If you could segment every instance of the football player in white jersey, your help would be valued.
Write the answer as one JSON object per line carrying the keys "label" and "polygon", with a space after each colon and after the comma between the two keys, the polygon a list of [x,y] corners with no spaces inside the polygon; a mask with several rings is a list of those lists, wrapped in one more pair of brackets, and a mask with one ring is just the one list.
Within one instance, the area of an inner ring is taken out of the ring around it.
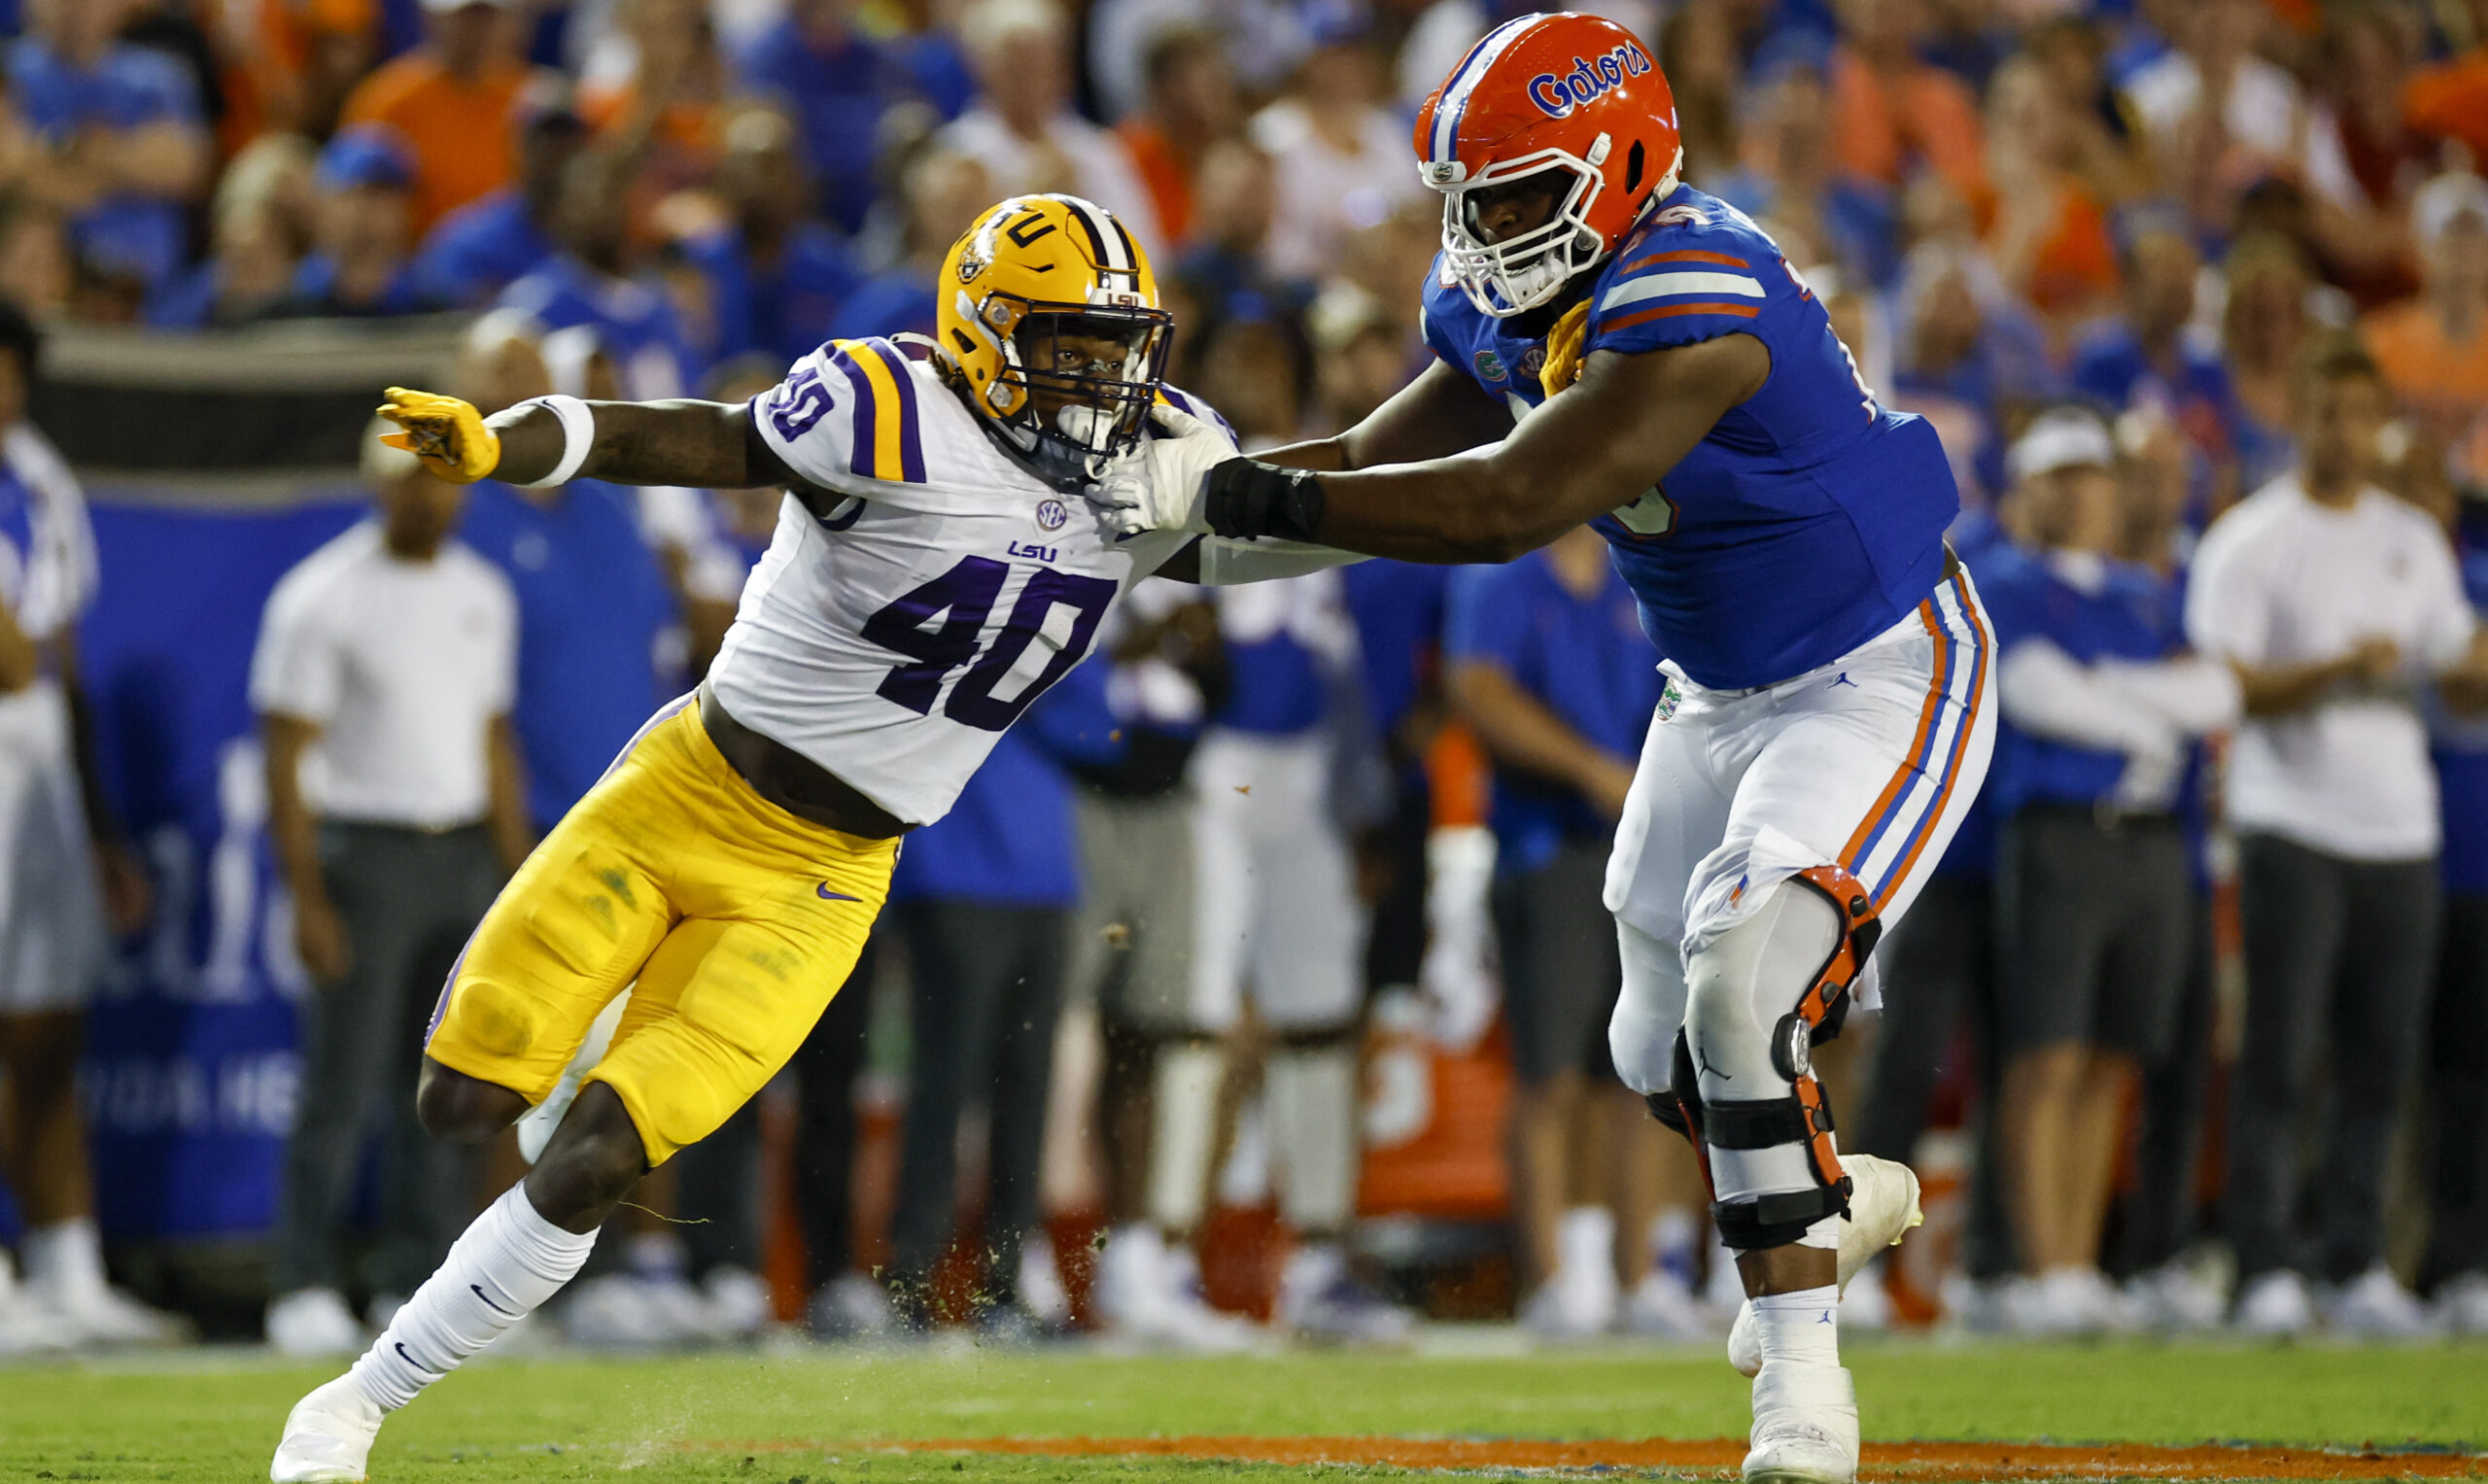
{"label": "football player in white jersey", "polygon": [[398,439],[443,478],[550,485],[572,479],[788,491],[777,533],[702,689],[660,712],[522,866],[471,939],[435,1010],[417,1101],[436,1136],[484,1141],[550,1095],[602,1008],[637,982],[617,1030],[526,1179],[488,1208],[349,1373],[308,1394],[288,1418],[272,1480],[361,1480],[380,1421],[550,1297],[581,1265],[601,1224],[646,1170],[712,1131],[778,1071],[847,977],[885,896],[900,836],[944,814],[1002,731],[1088,650],[1110,605],[1154,569],[1206,582],[1287,575],[1353,559],[1309,547],[1276,550],[1169,535],[1118,540],[1083,492],[1141,441],[1157,402],[1213,415],[1160,383],[1172,328],[1142,251],[1108,213],[1071,196],[1040,195],[1003,201],[955,243],[942,270],[938,343],[831,342],[751,403],[529,401],[486,419],[458,399],[397,389],[383,412],[406,430]]}

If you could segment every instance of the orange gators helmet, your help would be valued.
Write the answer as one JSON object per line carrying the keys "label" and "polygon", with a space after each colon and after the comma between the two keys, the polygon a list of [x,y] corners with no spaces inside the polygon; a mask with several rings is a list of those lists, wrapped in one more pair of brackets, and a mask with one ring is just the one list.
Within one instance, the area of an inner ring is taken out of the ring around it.
{"label": "orange gators helmet", "polygon": [[[1649,203],[1676,190],[1683,155],[1672,91],[1648,50],[1626,29],[1595,17],[1564,13],[1520,17],[1493,30],[1472,48],[1421,108],[1413,136],[1422,181],[1445,196],[1442,240],[1446,269],[1481,312],[1497,319],[1518,314],[1551,299],[1568,280],[1611,254]],[[1477,192],[1551,171],[1557,206],[1544,224],[1498,244],[1485,242],[1477,225]]]}

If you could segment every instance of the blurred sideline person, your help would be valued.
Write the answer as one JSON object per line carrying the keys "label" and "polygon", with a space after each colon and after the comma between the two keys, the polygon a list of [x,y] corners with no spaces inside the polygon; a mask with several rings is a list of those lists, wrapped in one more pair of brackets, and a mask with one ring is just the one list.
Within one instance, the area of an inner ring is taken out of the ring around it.
{"label": "blurred sideline person", "polygon": [[271,845],[294,902],[296,949],[317,988],[301,1007],[303,1082],[294,1131],[287,1148],[265,1323],[268,1342],[290,1357],[352,1352],[364,1335],[347,1305],[341,1231],[370,1122],[387,1121],[386,1241],[372,1276],[375,1324],[435,1265],[471,1211],[477,1162],[469,1151],[427,1140],[412,1115],[417,1048],[435,994],[486,907],[529,846],[519,757],[509,719],[517,681],[518,604],[503,575],[453,536],[466,493],[381,440],[382,424],[366,434],[363,468],[379,510],[304,559],[271,591],[251,667],[251,699],[265,742]]}
{"label": "blurred sideline person", "polygon": [[[2488,1335],[2488,1139],[2470,1113],[2488,1092],[2488,1022],[2474,1012],[2488,982],[2488,692],[2465,679],[2447,678],[2430,699],[2431,760],[2438,777],[2444,925],[2426,1037],[2426,1083],[2419,1139],[2429,1205],[2428,1241],[2419,1275],[2442,1329],[2456,1336]],[[2482,546],[2479,508],[2453,485],[2436,440],[2420,433],[2407,437],[2396,493],[2439,521],[2453,546],[2473,613],[2488,612],[2488,547]]]}
{"label": "blurred sideline person", "polygon": [[1082,657],[1128,582],[1160,567],[1212,583],[1313,570],[1351,559],[1332,551],[1165,536],[1120,539],[1081,494],[1139,444],[1156,399],[1207,410],[1161,384],[1171,324],[1142,253],[1113,217],[1072,196],[1000,202],[954,245],[937,359],[914,360],[889,341],[833,342],[814,351],[773,392],[748,403],[534,400],[485,419],[460,399],[397,388],[383,412],[437,476],[544,486],[581,477],[712,489],[787,488],[778,535],[704,684],[649,720],[624,755],[532,853],[462,954],[429,1035],[416,1104],[426,1128],[464,1143],[488,1141],[554,1092],[595,1020],[628,984],[635,987],[608,1047],[564,1109],[532,1171],[488,1208],[348,1373],[309,1393],[291,1412],[270,1467],[272,1484],[361,1479],[382,1421],[557,1294],[583,1264],[603,1225],[645,1173],[716,1130],[791,1058],[849,973],[886,896],[901,835],[943,816],[1002,731]]}
{"label": "blurred sideline person", "polygon": [[887,1283],[900,1323],[916,1331],[932,1327],[935,1267],[951,1243],[960,1205],[957,1175],[962,1115],[971,1106],[985,1111],[985,1152],[982,1232],[972,1237],[974,1325],[988,1338],[1009,1342],[1055,1332],[1068,1318],[1054,1274],[1022,1275],[1023,1243],[1040,1225],[1039,1177],[1056,1030],[1062,1005],[1066,925],[1082,892],[1066,763],[1103,764],[1119,750],[1100,671],[1082,669],[1071,673],[997,743],[948,815],[914,837],[893,878],[891,915],[909,950],[911,992],[910,1070]]}
{"label": "blurred sideline person", "polygon": [[[1363,1161],[1359,1113],[1365,919],[1349,840],[1364,807],[1354,794],[1369,772],[1357,677],[1356,638],[1336,573],[1321,571],[1220,594],[1219,628],[1231,684],[1192,758],[1194,888],[1191,1018],[1201,1032],[1227,1039],[1242,1023],[1247,998],[1273,1043],[1262,1071],[1262,1111],[1282,1221],[1295,1240],[1281,1278],[1275,1322],[1304,1333],[1383,1343],[1405,1337],[1414,1317],[1373,1294],[1350,1272],[1345,1243]],[[1169,1152],[1171,1167],[1207,1174],[1215,1120],[1197,1107],[1160,1102],[1156,1115],[1194,1148]],[[1160,1091],[1195,1100],[1216,1083],[1160,1085]]]}
{"label": "blurred sideline person", "polygon": [[[2191,896],[2188,962],[2165,1057],[2141,1065],[2132,1156],[2132,1191],[2119,1212],[2120,1249],[2114,1271],[2125,1274],[2125,1293],[2132,1317],[2144,1327],[2166,1332],[2217,1328],[2227,1313],[2228,1292],[2194,1257],[2202,1235],[2198,1170],[2204,1146],[2215,1053],[2217,973],[2211,852],[2214,777],[2207,747],[2177,809],[2187,845]],[[2186,524],[2197,456],[2173,411],[2146,402],[2115,420],[2125,526],[2115,555],[2184,588],[2197,533]]]}
{"label": "blurred sideline person", "polygon": [[[2467,684],[2488,672],[2488,635],[2471,610],[2451,550],[2435,521],[2372,484],[2378,437],[2392,405],[2378,367],[2357,345],[2316,340],[2300,362],[2294,398],[2301,465],[2233,506],[2202,537],[2186,609],[2190,639],[2237,671],[2245,707],[2227,778],[2228,816],[2239,839],[2239,886],[2247,985],[2244,1038],[2235,1074],[2225,1203],[2239,1270],[2233,1323],[2251,1334],[2302,1333],[2317,1318],[2309,1272],[2330,1287],[2329,1323],[2352,1334],[2409,1335],[2424,1328],[2424,1312],[2382,1260],[2385,1176],[2402,1090],[2414,1069],[2439,923],[2437,786],[2414,702],[2419,688],[2443,677]],[[2307,1253],[2300,1235],[2299,1120],[2326,1070],[2330,1088],[2318,1174],[2320,1248]]]}
{"label": "blurred sideline person", "polygon": [[[1626,980],[1609,1034],[1616,1067],[1661,1119],[1701,1143],[1722,1237],[1735,1249],[1749,1301],[1729,1341],[1732,1362],[1756,1377],[1746,1478],[1847,1484],[1858,1461],[1857,1404],[1837,1346],[1839,1286],[1917,1219],[1916,1179],[1906,1168],[1840,1152],[1812,1064],[1811,1043],[1836,1034],[1851,996],[1875,1002],[1874,940],[1903,916],[1985,774],[1993,740],[1991,646],[1973,585],[1942,540],[1960,504],[1938,435],[1923,420],[1885,411],[1861,377],[1813,292],[1752,222],[1679,181],[1681,151],[1666,83],[1642,43],[1609,21],[1572,15],[1517,17],[1483,38],[1426,106],[1414,134],[1423,179],[1443,195],[1444,252],[1422,293],[1434,363],[1357,429],[1251,459],[1227,456],[1207,425],[1188,425],[1102,485],[1123,529],[1216,531],[1441,563],[1509,560],[1589,521],[1608,539],[1670,676],[1619,829],[1605,898],[1619,921]],[[1552,116],[1532,82],[1570,76],[1562,112]]]}
{"label": "blurred sideline person", "polygon": [[2009,451],[2013,498],[2031,549],[1988,563],[1981,586],[1995,624],[2003,723],[1989,787],[2003,828],[1997,907],[2003,954],[2000,1033],[2006,1053],[1997,1106],[2006,1182],[2025,1281],[2008,1296],[2010,1318],[2024,1332],[2063,1335],[2124,1327],[2128,1315],[2101,1269],[2100,1248],[2128,1103],[2138,1072],[2169,1057],[2194,936],[2189,838],[2179,815],[2200,736],[2232,726],[2238,713],[2238,682],[2224,665],[2185,655],[2175,588],[2151,569],[2115,560],[2125,518],[2109,430],[2089,411],[2061,409],[2041,415]]}
{"label": "blurred sideline person", "polygon": [[104,967],[108,930],[135,931],[150,912],[148,881],[103,804],[75,658],[75,623],[93,600],[99,572],[83,489],[57,451],[25,417],[43,350],[38,330],[18,310],[0,302],[0,1168],[24,1225],[19,1241],[22,1287],[0,1254],[0,1355],[86,1344],[161,1343],[179,1335],[176,1323],[108,1286],[94,1211],[93,1171],[77,1083],[86,1003]]}
{"label": "blurred sideline person", "polygon": [[1516,1082],[1510,1133],[1511,1160],[1529,1283],[1520,1322],[1546,1338],[1578,1338],[1613,1329],[1689,1338],[1707,1329],[1682,1280],[1651,1264],[1650,1225],[1658,1207],[1661,1162],[1675,1155],[1638,1098],[1614,1077],[1605,1031],[1622,984],[1616,940],[1602,901],[1607,855],[1663,679],[1628,590],[1607,560],[1604,539],[1584,526],[1502,568],[1460,571],[1450,588],[1444,643],[1449,696],[1492,757],[1496,874],[1492,899]]}
{"label": "blurred sideline person", "polygon": [[1126,741],[1112,765],[1075,768],[1083,890],[1070,954],[1072,993],[1094,995],[1104,1047],[1097,1116],[1111,1230],[1096,1268],[1095,1307],[1108,1329],[1144,1341],[1207,1352],[1237,1351],[1252,1343],[1252,1327],[1204,1303],[1192,1242],[1205,1209],[1226,1055],[1220,1040],[1191,1018],[1195,905],[1195,797],[1188,771],[1208,714],[1224,706],[1231,681],[1216,610],[1197,590],[1157,578],[1139,585],[1102,632],[1100,647],[1112,662],[1106,697]]}
{"label": "blurred sideline person", "polygon": [[869,939],[855,966],[790,1062],[798,1080],[794,1195],[805,1247],[807,1298],[803,1322],[811,1338],[827,1341],[877,1335],[888,1330],[894,1317],[885,1288],[856,1264],[854,1177],[860,1122],[856,1103],[858,1080],[864,1069],[882,934]]}

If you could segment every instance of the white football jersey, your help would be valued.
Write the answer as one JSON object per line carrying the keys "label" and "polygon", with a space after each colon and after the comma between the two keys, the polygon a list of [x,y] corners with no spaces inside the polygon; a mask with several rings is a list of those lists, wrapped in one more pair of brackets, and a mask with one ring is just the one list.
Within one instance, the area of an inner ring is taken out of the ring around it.
{"label": "white football jersey", "polygon": [[[790,496],[708,676],[716,695],[737,721],[806,755],[905,822],[940,819],[1003,732],[1040,694],[1088,654],[1112,604],[1192,538],[1184,533],[1149,533],[1119,543],[1088,499],[1055,491],[1004,452],[930,364],[911,359],[885,339],[824,344],[751,406],[766,442],[798,477],[846,499],[819,518]],[[1207,418],[1215,414],[1172,391],[1169,399]]]}
{"label": "white football jersey", "polygon": [[30,425],[20,421],[0,440],[0,597],[28,638],[45,641],[76,623],[93,600],[98,578],[94,539],[81,485],[55,448]]}

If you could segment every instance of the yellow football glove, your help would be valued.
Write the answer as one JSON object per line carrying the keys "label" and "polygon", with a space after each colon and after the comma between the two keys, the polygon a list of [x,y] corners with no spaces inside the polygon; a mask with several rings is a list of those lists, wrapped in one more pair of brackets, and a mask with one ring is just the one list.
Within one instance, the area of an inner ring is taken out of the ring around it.
{"label": "yellow football glove", "polygon": [[1546,396],[1551,397],[1561,392],[1577,380],[1583,359],[1590,301],[1585,299],[1564,314],[1549,332],[1540,375],[1541,385]]}
{"label": "yellow football glove", "polygon": [[497,434],[485,425],[478,408],[460,398],[392,386],[387,391],[388,399],[377,412],[405,431],[384,434],[381,442],[415,455],[429,471],[445,480],[465,485],[490,475],[500,463],[501,449]]}

